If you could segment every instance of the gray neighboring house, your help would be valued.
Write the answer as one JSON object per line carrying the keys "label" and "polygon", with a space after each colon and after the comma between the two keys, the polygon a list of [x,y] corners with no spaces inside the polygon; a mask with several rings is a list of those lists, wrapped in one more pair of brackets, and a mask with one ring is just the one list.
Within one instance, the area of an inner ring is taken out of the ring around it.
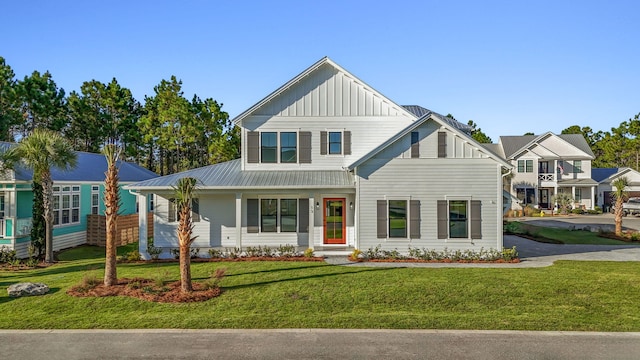
{"label": "gray neighboring house", "polygon": [[615,186],[612,186],[612,182],[619,178],[624,176],[628,179],[629,183],[627,190],[629,197],[640,197],[640,172],[628,167],[621,168],[592,168],[592,179],[598,183],[598,194],[597,192],[598,205],[606,212],[610,211],[611,207],[615,202],[615,200],[612,194],[615,190]]}
{"label": "gray neighboring house", "polygon": [[146,201],[140,201],[140,252],[146,259],[146,226],[154,226],[154,246],[166,248],[177,248],[177,216],[171,188],[182,177],[193,177],[199,180],[198,198],[193,201],[194,235],[198,236],[192,246],[204,249],[234,247],[293,245],[300,248],[311,248],[321,253],[343,253],[356,249],[380,248],[405,252],[411,247],[434,249],[502,249],[503,175],[512,166],[500,156],[471,138],[468,126],[418,106],[402,106],[398,105],[331,60],[325,57],[236,117],[233,122],[241,128],[242,146],[240,159],[130,184],[125,187],[143,198],[156,194],[153,224],[146,224]]}
{"label": "gray neighboring house", "polygon": [[517,201],[512,201],[512,208],[519,209],[528,205],[545,210],[555,208],[551,197],[560,192],[570,193],[574,201],[573,208],[593,209],[596,204],[596,195],[599,183],[593,179],[591,165],[594,155],[582,134],[564,134],[558,135],[548,132],[541,135],[507,136],[501,136],[498,144],[492,144],[493,149],[510,162],[514,168],[513,175],[507,184],[506,188]]}

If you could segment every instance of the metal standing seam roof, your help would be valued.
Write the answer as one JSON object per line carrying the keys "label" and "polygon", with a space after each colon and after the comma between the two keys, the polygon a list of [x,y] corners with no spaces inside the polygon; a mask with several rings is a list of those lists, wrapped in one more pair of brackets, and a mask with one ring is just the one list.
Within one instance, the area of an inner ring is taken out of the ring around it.
{"label": "metal standing seam roof", "polygon": [[557,135],[550,133],[546,133],[542,135],[505,136],[501,136],[500,141],[506,158],[510,158],[529,144],[535,141],[544,135],[549,134],[555,135],[575,147],[584,152],[591,157],[595,157],[587,142],[581,134],[563,134]]}
{"label": "metal standing seam roof", "polygon": [[180,178],[187,177],[197,178],[201,189],[234,189],[243,188],[258,189],[263,188],[282,189],[343,188],[351,188],[355,187],[353,177],[348,171],[340,170],[290,170],[286,171],[274,170],[248,170],[242,171],[241,166],[242,159],[236,159],[230,161],[151,179],[127,185],[127,189],[165,189],[172,188]]}
{"label": "metal standing seam roof", "polygon": [[461,123],[456,120],[431,111],[431,110],[418,105],[402,105],[402,107],[413,114],[418,118],[420,118],[429,113],[431,113],[442,121],[450,126],[455,128],[468,134],[473,130],[471,126]]}
{"label": "metal standing seam roof", "polygon": [[[75,167],[71,169],[64,169],[52,168],[51,173],[53,181],[70,181],[93,182],[100,182],[104,181],[107,168],[107,163],[104,155],[100,154],[84,152],[76,152],[77,156],[77,163]],[[120,182],[135,182],[150,179],[158,176],[158,175],[136,164],[122,161],[118,161],[119,175]],[[33,177],[33,170],[19,166],[14,171],[16,181],[31,181]],[[0,141],[0,149],[5,150],[17,144]]]}
{"label": "metal standing seam roof", "polygon": [[591,176],[593,180],[599,183],[607,179],[611,176],[615,174],[620,170],[622,170],[623,169],[615,168],[592,168],[591,172]]}
{"label": "metal standing seam roof", "polygon": [[599,183],[590,178],[584,178],[582,179],[574,179],[560,180],[557,182],[558,186],[579,186],[596,185]]}

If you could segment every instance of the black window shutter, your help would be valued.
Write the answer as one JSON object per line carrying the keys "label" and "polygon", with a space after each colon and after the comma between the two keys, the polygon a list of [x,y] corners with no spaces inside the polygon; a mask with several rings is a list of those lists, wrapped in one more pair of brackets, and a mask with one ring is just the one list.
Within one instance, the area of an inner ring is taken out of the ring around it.
{"label": "black window shutter", "polygon": [[260,148],[259,143],[259,132],[255,131],[251,131],[247,133],[247,163],[258,163],[259,161]]}
{"label": "black window shutter", "polygon": [[175,222],[176,220],[176,203],[174,198],[170,198],[169,200],[168,207],[168,221],[171,222]]}
{"label": "black window shutter", "polygon": [[377,200],[377,238],[387,238],[387,200]]}
{"label": "black window shutter", "polygon": [[410,200],[410,239],[418,239],[421,237],[420,230],[420,200]]}
{"label": "black window shutter", "polygon": [[441,158],[445,158],[447,155],[447,146],[446,142],[447,138],[447,133],[445,132],[438,132],[438,157]]}
{"label": "black window shutter", "polygon": [[471,219],[471,239],[482,239],[481,226],[482,222],[481,211],[481,201],[477,200],[472,200],[471,203],[471,215],[470,213]]}
{"label": "black window shutter", "polygon": [[327,138],[327,132],[325,131],[321,131],[320,134],[320,154],[322,155],[326,155],[327,153],[327,143],[328,139]]}
{"label": "black window shutter", "polygon": [[449,233],[448,218],[447,214],[448,212],[448,202],[445,200],[437,200],[437,227],[438,239],[444,239],[448,238]]}
{"label": "black window shutter", "polygon": [[299,201],[298,217],[299,219],[299,233],[309,233],[309,198],[300,198]]}
{"label": "black window shutter", "polygon": [[200,219],[199,206],[199,200],[198,198],[194,198],[193,197],[191,206],[192,214],[192,221],[195,222],[200,222],[201,218]]}
{"label": "black window shutter", "polygon": [[343,132],[344,150],[344,155],[351,155],[351,132],[349,131],[345,131]]}
{"label": "black window shutter", "polygon": [[258,199],[247,199],[247,233],[259,233],[259,224],[258,207],[258,203],[259,205]]}
{"label": "black window shutter", "polygon": [[299,162],[302,163],[311,163],[311,159],[312,155],[311,150],[311,132],[303,132],[299,132],[300,149]]}

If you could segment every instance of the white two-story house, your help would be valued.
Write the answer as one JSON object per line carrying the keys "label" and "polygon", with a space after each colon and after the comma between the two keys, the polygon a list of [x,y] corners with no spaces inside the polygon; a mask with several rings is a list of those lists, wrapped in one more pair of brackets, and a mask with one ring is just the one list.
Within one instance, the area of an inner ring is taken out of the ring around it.
{"label": "white two-story house", "polygon": [[177,247],[176,229],[177,219],[171,188],[181,176],[198,178],[197,201],[193,202],[195,247],[210,248],[293,245],[318,251],[380,248],[407,251],[409,247],[436,249],[502,249],[502,193],[503,169],[510,168],[510,164],[472,139],[467,126],[418,106],[399,106],[328,58],[323,58],[236,117],[233,122],[242,129],[242,147],[240,159],[144,181],[127,186],[141,196],[156,195],[153,224],[146,224],[146,209],[140,208],[140,252],[146,257],[146,226],[154,226],[155,247]]}
{"label": "white two-story house", "polygon": [[574,200],[574,208],[593,209],[596,204],[596,197],[598,182],[592,179],[591,165],[594,155],[582,134],[564,134],[558,135],[548,132],[541,135],[507,136],[500,137],[498,147],[505,157],[515,167],[510,181],[509,190],[519,201],[511,204],[515,208],[524,207],[528,205],[544,210],[553,209],[555,205],[552,201],[553,195],[562,192],[569,193]]}

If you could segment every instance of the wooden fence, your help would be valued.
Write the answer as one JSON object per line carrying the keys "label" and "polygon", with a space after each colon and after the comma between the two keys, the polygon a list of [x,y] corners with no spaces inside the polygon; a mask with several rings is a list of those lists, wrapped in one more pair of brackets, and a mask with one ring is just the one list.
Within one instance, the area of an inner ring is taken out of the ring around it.
{"label": "wooden fence", "polygon": [[[117,246],[124,245],[139,241],[139,233],[138,214],[133,214],[129,215],[122,215],[118,217],[117,224],[116,242]],[[91,245],[104,246],[106,245],[106,220],[104,215],[87,215],[87,244]],[[148,227],[148,237],[153,237],[153,213],[148,213],[147,221]]]}

